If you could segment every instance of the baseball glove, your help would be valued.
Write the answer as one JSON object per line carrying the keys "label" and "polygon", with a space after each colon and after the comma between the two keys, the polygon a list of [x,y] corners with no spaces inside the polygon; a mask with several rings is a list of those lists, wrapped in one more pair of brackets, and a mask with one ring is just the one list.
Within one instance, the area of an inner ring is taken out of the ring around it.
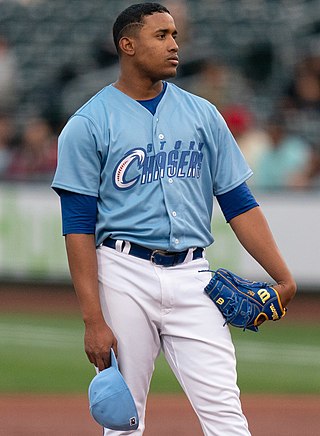
{"label": "baseball glove", "polygon": [[250,281],[242,278],[224,268],[219,268],[214,274],[209,283],[204,290],[221,312],[225,319],[225,324],[230,324],[235,327],[251,330],[257,332],[258,328],[257,324],[260,317],[274,321],[281,319],[286,314],[286,309],[283,309],[278,292],[270,285],[265,282],[260,282]]}

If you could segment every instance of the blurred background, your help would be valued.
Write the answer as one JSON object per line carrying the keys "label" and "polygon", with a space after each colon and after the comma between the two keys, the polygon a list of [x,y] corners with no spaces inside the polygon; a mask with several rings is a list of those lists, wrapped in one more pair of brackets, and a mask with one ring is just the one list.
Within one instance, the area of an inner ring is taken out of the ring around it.
{"label": "blurred background", "polygon": [[[181,64],[174,82],[188,90],[207,98],[220,110],[254,172],[249,183],[268,216],[274,231],[299,283],[308,289],[317,288],[320,281],[319,255],[320,235],[318,230],[320,174],[320,1],[307,0],[228,0],[177,0],[164,2],[175,18],[178,27]],[[116,0],[57,0],[53,2],[42,0],[1,0],[0,8],[0,278],[19,280],[28,279],[62,281],[69,280],[60,227],[58,200],[49,188],[56,164],[57,138],[68,117],[89,98],[103,87],[116,79],[118,70],[117,58],[112,41],[112,23],[116,15],[132,2]],[[224,243],[226,250],[209,251],[215,263],[234,265],[244,273],[262,274],[236,247],[232,250]],[[217,241],[222,231],[224,239],[229,241],[227,226],[221,224],[218,211],[214,231]]]}
{"label": "blurred background", "polygon": [[[282,326],[267,327],[259,337],[234,333],[239,360],[240,387],[244,393],[312,394],[319,408],[320,378],[320,266],[320,4],[319,0],[178,0],[163,2],[174,16],[178,30],[181,62],[174,83],[211,101],[220,110],[254,172],[249,184],[263,208],[280,247],[298,282],[299,292]],[[9,405],[8,394],[84,393],[92,376],[92,371],[82,350],[82,324],[70,281],[61,229],[59,200],[50,187],[56,163],[57,138],[68,117],[89,98],[118,76],[117,58],[112,41],[112,24],[118,13],[134,2],[125,0],[0,0],[0,342],[2,349],[0,356],[0,393]],[[224,266],[252,279],[268,279],[258,265],[241,249],[217,207],[213,223],[213,231],[217,244],[207,249],[212,267]],[[181,393],[164,362],[160,357],[152,387],[152,393]],[[39,429],[21,433],[1,415],[0,434],[12,436],[20,434],[44,434]],[[266,376],[262,384],[259,369],[261,362],[266,363]],[[275,368],[280,376],[273,384]],[[287,435],[302,434],[291,431]]]}

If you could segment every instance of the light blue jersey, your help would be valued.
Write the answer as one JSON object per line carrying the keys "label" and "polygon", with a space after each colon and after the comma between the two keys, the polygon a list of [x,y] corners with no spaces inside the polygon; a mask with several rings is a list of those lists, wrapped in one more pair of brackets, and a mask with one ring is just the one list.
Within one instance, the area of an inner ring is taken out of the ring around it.
{"label": "light blue jersey", "polygon": [[110,236],[115,239],[127,240],[154,249],[181,251],[191,247],[206,247],[212,243],[211,220],[213,209],[213,195],[220,195],[233,189],[249,178],[252,173],[225,122],[215,107],[205,100],[168,83],[165,93],[153,115],[142,105],[111,85],[105,87],[71,117],[59,138],[58,164],[52,187],[98,197],[98,208],[96,230],[97,246]]}

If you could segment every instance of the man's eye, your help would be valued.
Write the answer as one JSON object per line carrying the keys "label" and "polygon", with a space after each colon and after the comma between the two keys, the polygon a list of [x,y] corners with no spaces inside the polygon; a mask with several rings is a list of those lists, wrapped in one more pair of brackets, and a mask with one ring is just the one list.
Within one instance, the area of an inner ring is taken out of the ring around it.
{"label": "man's eye", "polygon": [[160,34],[157,36],[161,39],[165,39],[165,34]]}

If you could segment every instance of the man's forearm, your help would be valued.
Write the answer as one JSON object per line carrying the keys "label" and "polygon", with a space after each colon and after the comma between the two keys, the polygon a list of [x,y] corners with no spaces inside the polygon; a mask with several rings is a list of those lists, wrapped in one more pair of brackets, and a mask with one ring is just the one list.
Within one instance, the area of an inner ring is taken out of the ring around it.
{"label": "man's forearm", "polygon": [[95,239],[94,235],[80,234],[70,234],[66,236],[66,246],[70,272],[79,303],[83,318],[85,322],[102,317],[102,315],[99,298],[98,278],[98,274],[95,243]]}
{"label": "man's forearm", "polygon": [[286,264],[274,239],[266,219],[259,206],[252,209],[232,219],[230,222],[231,227],[242,245],[248,252],[265,270],[279,285],[279,291],[282,302],[285,307],[293,297],[296,291],[296,285],[291,273]]}
{"label": "man's forearm", "polygon": [[99,295],[98,272],[95,242],[94,235],[78,234],[70,234],[66,236],[66,246],[68,257],[70,271],[85,325],[85,350],[89,360],[97,367],[102,370],[110,365],[110,348],[113,348],[117,355],[117,341],[111,329],[105,322],[101,308]]}

